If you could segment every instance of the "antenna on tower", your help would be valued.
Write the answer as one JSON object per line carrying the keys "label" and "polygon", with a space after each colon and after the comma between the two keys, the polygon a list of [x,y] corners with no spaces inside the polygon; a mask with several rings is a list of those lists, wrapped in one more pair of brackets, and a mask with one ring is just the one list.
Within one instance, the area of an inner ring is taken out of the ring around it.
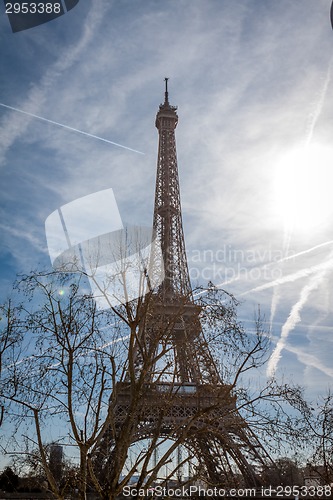
{"label": "antenna on tower", "polygon": [[165,104],[169,104],[168,97],[168,82],[169,78],[165,77]]}

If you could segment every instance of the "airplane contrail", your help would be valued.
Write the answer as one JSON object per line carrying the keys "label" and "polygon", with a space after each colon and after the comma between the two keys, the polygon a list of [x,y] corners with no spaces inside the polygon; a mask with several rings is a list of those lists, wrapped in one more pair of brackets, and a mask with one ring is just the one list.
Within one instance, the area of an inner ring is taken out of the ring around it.
{"label": "airplane contrail", "polygon": [[[326,268],[327,264],[328,263],[324,263],[301,270],[294,273],[257,287],[252,288],[249,290],[242,293],[241,295],[246,295],[249,293],[264,290],[268,288],[288,282],[293,281],[312,274],[317,271],[319,266],[320,270],[322,266]],[[320,248],[333,244],[333,240],[329,240],[329,241],[322,243],[303,251],[293,254],[287,256],[280,259],[276,261],[267,263],[257,269],[263,270],[280,263],[305,255],[314,251]],[[240,273],[239,275],[214,286],[214,288],[219,288],[230,284],[241,279]],[[209,289],[205,289],[195,293],[193,296],[196,297],[207,293]],[[273,307],[276,308],[277,304]]]}
{"label": "airplane contrail", "polygon": [[[296,272],[277,279],[271,282],[260,285],[242,293],[241,295],[247,295],[248,293],[260,291],[270,288],[274,286],[294,281],[303,277],[309,276],[314,273],[321,270],[332,266],[333,262],[333,259],[329,259],[329,260],[320,264],[309,267]],[[329,241],[322,243],[301,252],[287,256],[277,261],[266,264],[259,269],[264,269],[273,265],[293,259],[300,256],[305,255],[314,251],[320,248],[333,244],[333,240],[329,240]],[[231,280],[234,281],[239,279],[238,277]],[[222,285],[217,285],[217,287],[221,286]]]}
{"label": "airplane contrail", "polygon": [[328,271],[328,268],[324,268],[317,274],[312,277],[309,282],[302,288],[300,296],[297,302],[293,306],[288,317],[281,330],[281,335],[273,352],[268,362],[267,373],[268,376],[274,376],[278,364],[281,357],[281,353],[285,346],[290,333],[301,320],[300,314],[310,295],[313,290],[317,289]]}
{"label": "airplane contrail", "polygon": [[280,298],[280,288],[276,286],[273,291],[273,295],[271,303],[270,314],[270,322],[269,320],[270,327],[270,331],[272,331],[274,318]]}
{"label": "airplane contrail", "polygon": [[314,113],[310,116],[310,120],[308,132],[306,140],[306,145],[309,145],[312,139],[314,130],[322,110],[325,100],[327,92],[331,77],[331,70],[333,61],[332,57],[329,63],[325,80],[319,94],[315,107]]}
{"label": "airplane contrail", "polygon": [[[333,240],[329,240],[329,241],[319,244],[309,249],[300,252],[296,254],[290,255],[283,258],[275,263],[282,263],[300,256],[305,255],[317,249],[333,244]],[[271,303],[270,320],[270,328],[272,329],[274,317],[275,315],[280,298],[280,294],[278,286],[274,286],[273,295]],[[267,267],[274,263],[269,263],[271,264],[266,264]]]}
{"label": "airplane contrail", "polygon": [[252,292],[256,292],[265,290],[273,287],[279,285],[286,283],[293,282],[301,278],[307,277],[313,274],[333,267],[333,258],[331,258],[325,262],[309,267],[288,275],[282,277],[270,282],[251,289],[239,295],[242,296],[246,295]]}
{"label": "airplane contrail", "polygon": [[0,106],[26,115],[52,124],[72,131],[107,143],[130,151],[140,154],[144,155],[145,153],[120,144],[109,140],[72,127],[60,123],[43,117],[37,115],[2,103],[0,103]]}
{"label": "airplane contrail", "polygon": [[296,354],[298,360],[302,363],[307,367],[310,366],[333,378],[333,369],[330,367],[324,365],[317,357],[312,354],[297,347],[292,346],[287,344],[286,349],[287,351]]}
{"label": "airplane contrail", "polygon": [[[333,244],[333,240],[329,240],[329,241],[316,245],[315,246],[303,251],[299,252],[296,254],[292,254],[285,257],[275,262],[277,263],[286,262],[284,261],[290,260],[295,258],[309,253],[320,248]],[[271,264],[267,264],[267,265],[271,265],[274,263],[269,263]]]}

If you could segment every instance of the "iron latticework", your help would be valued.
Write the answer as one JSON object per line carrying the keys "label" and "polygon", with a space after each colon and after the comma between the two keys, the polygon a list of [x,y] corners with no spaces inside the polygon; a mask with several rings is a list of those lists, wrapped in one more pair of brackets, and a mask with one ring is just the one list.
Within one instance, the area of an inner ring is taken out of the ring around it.
{"label": "iron latticework", "polygon": [[[118,382],[116,389],[116,395],[112,402],[115,425],[109,437],[109,442],[120,436],[124,425],[135,412],[132,440],[146,439],[158,432],[162,436],[178,439],[196,458],[196,464],[210,485],[230,484],[233,476],[237,482],[242,475],[243,484],[254,486],[258,484],[257,470],[271,464],[269,457],[237,409],[236,400],[232,387],[223,383],[200,324],[200,307],[193,300],[186,256],[182,219],[175,136],[175,131],[178,121],[177,108],[169,104],[168,90],[166,78],[165,101],[160,105],[156,118],[159,140],[154,215],[153,225],[155,234],[161,245],[165,276],[163,283],[150,295],[144,319],[140,323],[133,349],[138,380],[142,374],[142,368],[146,358],[156,359],[145,373],[144,396],[140,397],[134,393],[130,382]],[[110,452],[110,464],[115,458],[116,450]],[[159,358],[158,351],[165,351],[165,355]],[[152,265],[158,265],[152,254]]]}
{"label": "iron latticework", "polygon": [[178,296],[185,298],[191,296],[191,289],[185,249],[185,244],[182,221],[179,183],[176,146],[175,131],[178,122],[177,107],[169,105],[167,83],[166,79],[165,101],[160,106],[157,114],[155,123],[159,133],[159,139],[154,213],[153,229],[161,244],[165,273],[165,278],[159,292],[162,293],[163,299],[168,301],[173,300]]}
{"label": "iron latticework", "polygon": [[[162,327],[165,330],[162,335],[169,343],[173,352],[172,376],[177,383],[218,383],[219,379],[216,367],[202,333],[199,319],[200,309],[193,301],[186,255],[182,219],[175,132],[178,122],[177,107],[170,105],[168,93],[168,79],[165,79],[165,96],[164,103],[159,106],[155,123],[159,137],[153,227],[156,239],[160,242],[165,276],[164,281],[154,293],[151,309],[151,318],[146,325],[146,330],[150,330],[150,337],[162,340],[161,336]],[[152,254],[152,266],[159,265]],[[150,381],[154,380],[153,370],[150,374]]]}

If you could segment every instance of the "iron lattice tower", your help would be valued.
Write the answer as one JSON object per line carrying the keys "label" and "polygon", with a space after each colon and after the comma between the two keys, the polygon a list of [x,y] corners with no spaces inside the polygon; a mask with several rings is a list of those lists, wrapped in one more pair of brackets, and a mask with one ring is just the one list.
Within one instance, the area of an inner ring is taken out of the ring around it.
{"label": "iron lattice tower", "polygon": [[[175,132],[178,122],[177,107],[170,105],[168,93],[168,79],[165,78],[165,96],[164,103],[160,105],[156,117],[155,124],[159,134],[158,154],[153,224],[154,235],[160,243],[165,277],[159,288],[155,291],[153,301],[153,317],[147,325],[154,337],[154,331],[160,337],[160,330],[158,323],[169,324],[173,331],[167,335],[172,345],[175,368],[172,374],[178,383],[202,383],[207,382],[218,383],[218,372],[212,357],[202,336],[199,318],[200,308],[194,304],[192,294],[185,248],[185,243],[182,219]],[[152,257],[153,265],[157,265]]]}
{"label": "iron lattice tower", "polygon": [[[155,123],[159,134],[155,200],[153,226],[155,234],[160,241],[165,273],[164,282],[151,294],[146,316],[133,349],[138,379],[144,356],[155,356],[161,346],[169,345],[173,355],[170,374],[165,365],[159,366],[152,364],[145,380],[145,395],[140,404],[133,441],[146,438],[154,434],[157,428],[160,435],[177,437],[189,420],[200,414],[184,437],[182,444],[191,450],[209,485],[224,485],[239,484],[239,476],[242,475],[242,484],[249,486],[258,486],[257,467],[262,469],[273,464],[268,455],[237,409],[236,399],[231,386],[223,383],[201,328],[199,316],[201,309],[193,300],[186,255],[182,220],[175,133],[178,121],[177,108],[169,104],[168,79],[165,79],[165,98],[158,110]],[[116,419],[116,427],[109,435],[110,463],[116,459],[111,445],[115,440],[114,432],[121,434],[121,430],[133,408],[133,393],[129,383],[119,381],[113,409]],[[152,254],[152,265],[157,265]]]}
{"label": "iron lattice tower", "polygon": [[[184,395],[174,402],[174,406],[166,417],[167,426],[178,423],[192,415],[200,407],[214,407],[205,419],[201,419],[191,436],[186,439],[187,445],[194,450],[200,464],[205,468],[208,481],[213,484],[218,484],[233,473],[235,464],[243,476],[245,483],[252,486],[257,484],[255,464],[264,467],[270,462],[269,457],[236,408],[236,397],[232,394],[230,386],[223,383],[201,328],[199,317],[200,309],[193,300],[185,248],[185,243],[182,219],[175,132],[178,122],[177,107],[170,105],[168,91],[168,80],[166,77],[164,103],[159,106],[155,122],[159,137],[153,228],[155,233],[160,240],[165,271],[165,279],[156,293],[152,325],[147,325],[154,331],[158,324],[170,324],[173,331],[168,337],[174,352],[174,368],[173,375],[180,387],[184,386],[191,390],[196,389],[191,395]],[[179,313],[174,313],[177,306]],[[178,314],[176,323],[173,319]]]}
{"label": "iron lattice tower", "polygon": [[167,82],[166,78],[165,102],[160,105],[156,118],[155,124],[159,134],[159,139],[157,169],[154,212],[153,228],[161,243],[165,274],[165,278],[160,291],[164,300],[173,300],[181,297],[191,298],[191,289],[185,247],[182,219],[178,171],[175,132],[178,123],[177,108],[169,104]]}

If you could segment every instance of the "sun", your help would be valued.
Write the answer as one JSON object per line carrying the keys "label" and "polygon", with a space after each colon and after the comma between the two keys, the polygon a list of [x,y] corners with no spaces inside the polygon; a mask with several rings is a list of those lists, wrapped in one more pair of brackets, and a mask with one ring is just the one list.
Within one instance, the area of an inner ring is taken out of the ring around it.
{"label": "sun", "polygon": [[332,222],[333,200],[332,192],[333,186],[333,148],[325,146],[312,144],[295,148],[283,155],[276,166],[274,188],[274,203],[277,213],[283,220],[285,227],[290,229],[294,232],[314,231],[322,228]]}

